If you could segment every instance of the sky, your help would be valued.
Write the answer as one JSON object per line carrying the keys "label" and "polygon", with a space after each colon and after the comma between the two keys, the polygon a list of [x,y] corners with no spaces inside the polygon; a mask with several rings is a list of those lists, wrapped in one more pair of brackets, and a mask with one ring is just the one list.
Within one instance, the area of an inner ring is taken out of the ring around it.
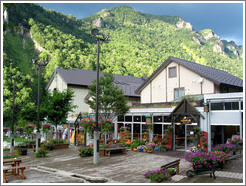
{"label": "sky", "polygon": [[62,12],[67,15],[70,14],[78,18],[83,18],[91,15],[105,9],[121,5],[125,5],[130,6],[135,9],[141,12],[148,13],[155,15],[161,15],[180,16],[186,21],[191,23],[195,31],[206,29],[212,29],[216,35],[218,35],[221,39],[232,40],[238,45],[242,45],[243,43],[243,3],[228,3],[230,2],[217,3],[165,3],[165,1],[158,3],[149,2],[133,3],[121,3],[123,2],[113,3],[86,3],[82,1],[81,3],[62,3],[60,0],[60,3],[38,3],[43,7],[47,9],[53,9],[57,11]]}

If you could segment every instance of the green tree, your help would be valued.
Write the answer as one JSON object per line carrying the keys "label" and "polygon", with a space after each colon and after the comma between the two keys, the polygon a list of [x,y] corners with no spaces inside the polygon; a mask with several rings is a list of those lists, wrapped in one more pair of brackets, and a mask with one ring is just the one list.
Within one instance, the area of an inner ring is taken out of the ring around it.
{"label": "green tree", "polygon": [[[63,122],[65,122],[69,112],[74,110],[72,109],[76,107],[72,103],[74,95],[74,93],[71,89],[67,89],[66,91],[61,92],[57,90],[54,90],[52,93],[48,92],[45,98],[42,109],[45,109],[47,118],[47,120],[56,126],[56,132],[57,130],[57,125]],[[58,137],[56,134],[56,138]]]}
{"label": "green tree", "polygon": [[[99,83],[99,91],[98,108],[102,113],[99,114],[100,119],[113,119],[114,116],[119,115],[123,115],[128,112],[130,107],[127,104],[127,99],[124,95],[123,91],[118,88],[120,87],[113,85],[114,79],[113,75],[108,73],[104,73],[104,76],[100,78]],[[96,81],[95,79],[90,87],[89,85],[89,91],[90,99],[86,100],[86,103],[90,105],[90,106],[94,111],[96,108]]]}

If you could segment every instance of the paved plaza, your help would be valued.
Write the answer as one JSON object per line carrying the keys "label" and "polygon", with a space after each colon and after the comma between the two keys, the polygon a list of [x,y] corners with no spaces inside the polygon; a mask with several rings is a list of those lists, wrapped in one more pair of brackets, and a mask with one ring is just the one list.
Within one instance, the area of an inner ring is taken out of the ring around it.
{"label": "paved plaza", "polygon": [[25,180],[18,179],[8,176],[9,184],[24,183],[101,183],[150,183],[150,180],[144,178],[144,174],[149,170],[154,170],[158,169],[163,165],[179,158],[181,159],[180,166],[180,174],[173,176],[173,180],[165,183],[172,183],[243,183],[243,156],[241,153],[238,158],[234,160],[224,168],[223,171],[215,171],[216,179],[210,177],[209,174],[195,176],[191,178],[186,177],[186,171],[192,169],[190,163],[185,160],[186,152],[182,151],[155,152],[151,153],[144,153],[131,151],[127,151],[126,155],[115,154],[110,157],[100,157],[99,164],[95,165],[93,163],[93,157],[80,157],[78,153],[78,149],[81,148],[70,145],[68,149],[58,149],[49,152],[45,158],[36,158],[32,149],[28,149],[28,155],[20,157],[24,159],[22,165],[26,166],[25,175],[27,179]]}

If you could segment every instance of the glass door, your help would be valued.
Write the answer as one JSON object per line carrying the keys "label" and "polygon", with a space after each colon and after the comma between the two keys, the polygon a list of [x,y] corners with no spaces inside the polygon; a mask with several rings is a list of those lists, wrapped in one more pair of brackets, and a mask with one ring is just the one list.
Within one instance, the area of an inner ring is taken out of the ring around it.
{"label": "glass door", "polygon": [[194,129],[194,125],[192,125],[186,124],[185,127],[185,132],[186,130],[185,135],[185,149],[188,150],[189,150],[189,148],[194,146],[195,144],[195,138]]}

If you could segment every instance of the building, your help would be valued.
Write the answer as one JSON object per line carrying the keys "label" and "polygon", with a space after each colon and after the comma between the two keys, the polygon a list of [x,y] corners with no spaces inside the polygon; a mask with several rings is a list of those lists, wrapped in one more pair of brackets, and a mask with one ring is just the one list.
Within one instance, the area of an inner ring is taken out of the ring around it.
{"label": "building", "polygon": [[[163,138],[165,134],[164,132],[168,126],[172,125],[175,134],[173,140],[174,148],[183,148],[187,150],[194,145],[194,127],[199,126],[201,130],[207,132],[208,136],[208,142],[209,148],[214,145],[225,142],[226,139],[239,134],[242,138],[243,123],[242,117],[243,109],[243,80],[226,72],[202,65],[173,57],[170,57],[135,91],[141,95],[141,104],[136,105],[124,116],[118,116],[115,126],[114,136],[120,138],[119,133],[122,126],[128,128],[129,134],[129,139],[152,140],[154,136]],[[153,131],[148,133],[146,122],[146,116],[151,118],[153,124]],[[209,110],[205,112],[203,102],[209,105]],[[182,123],[184,118],[190,121],[187,123]],[[184,97],[188,97],[189,101],[186,99],[180,100]]]}
{"label": "building", "polygon": [[[74,97],[73,104],[79,106],[69,115],[76,115],[80,113],[89,113],[89,105],[85,103],[85,98],[88,97],[89,89],[88,91],[88,86],[91,85],[93,80],[96,79],[96,71],[92,71],[80,69],[69,70],[65,69],[57,68],[56,66],[55,70],[46,86],[47,90],[51,91],[55,89],[62,91],[66,90],[67,88],[71,88],[74,92]],[[114,84],[118,86],[119,88],[123,90],[125,96],[127,97],[129,106],[133,106],[131,104],[140,102],[140,95],[136,94],[135,91],[143,82],[145,78],[139,78],[127,76],[119,75],[114,75]],[[100,73],[100,77],[103,75]]]}
{"label": "building", "polygon": [[169,57],[141,86],[135,92],[141,95],[141,103],[152,103],[169,102],[179,98],[185,95],[197,95],[222,93],[237,92],[243,92],[243,80],[226,72],[192,62],[173,57]]}

